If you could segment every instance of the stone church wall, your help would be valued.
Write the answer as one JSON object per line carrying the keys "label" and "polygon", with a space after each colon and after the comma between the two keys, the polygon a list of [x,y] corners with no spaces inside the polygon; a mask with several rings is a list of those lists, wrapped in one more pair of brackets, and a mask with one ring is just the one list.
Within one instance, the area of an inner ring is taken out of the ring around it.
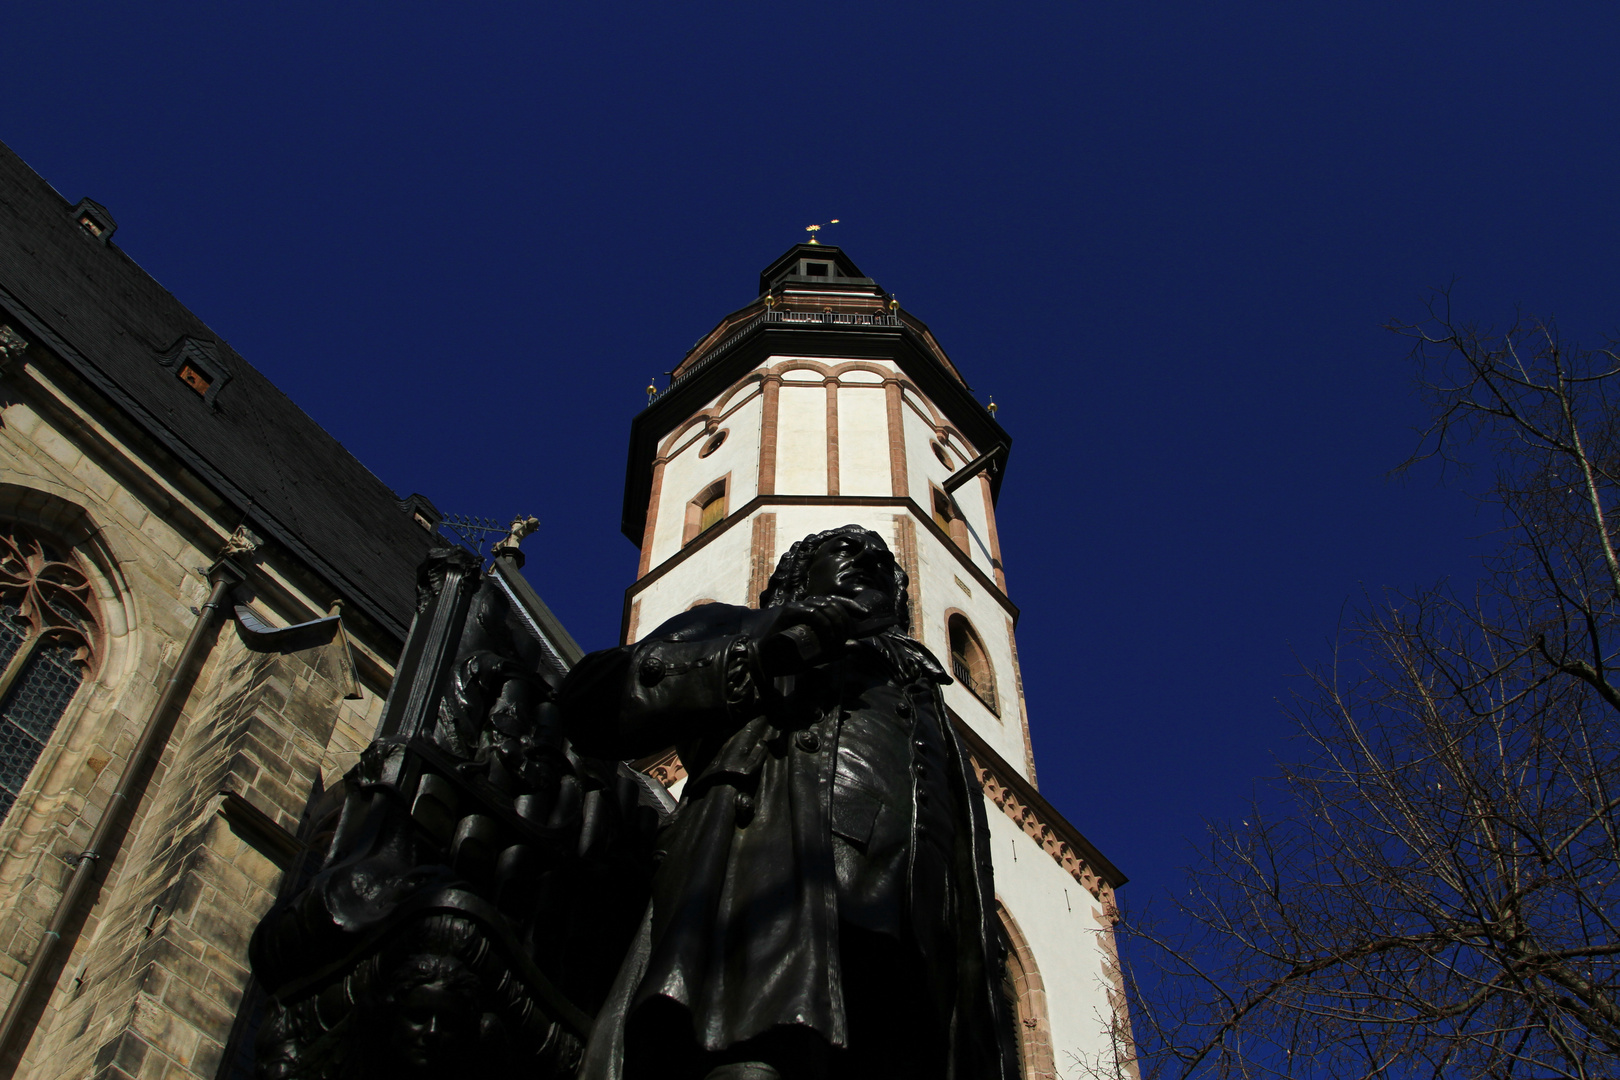
{"label": "stone church wall", "polygon": [[[271,626],[318,619],[331,608],[333,593],[286,554],[264,544],[237,557],[248,578],[226,601],[183,698],[166,719],[159,760],[135,791],[98,886],[73,920],[0,1075],[39,1077],[215,1077],[248,979],[245,944],[299,850],[293,838],[310,795],[337,782],[372,736],[397,644],[362,620],[280,652],[253,649],[230,616],[233,604],[246,601]],[[9,1001],[85,848],[210,592],[206,574],[241,517],[35,343],[0,374],[0,526],[20,525],[61,545],[93,584],[98,635],[90,670],[69,703],[0,831],[0,1006]]]}

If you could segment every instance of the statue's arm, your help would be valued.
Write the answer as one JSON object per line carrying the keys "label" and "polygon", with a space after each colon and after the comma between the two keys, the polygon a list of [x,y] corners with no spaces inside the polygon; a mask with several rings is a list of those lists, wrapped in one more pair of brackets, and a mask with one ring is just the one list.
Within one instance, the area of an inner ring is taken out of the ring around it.
{"label": "statue's arm", "polygon": [[568,735],[577,751],[589,755],[621,760],[643,756],[718,730],[737,726],[758,697],[757,651],[740,618],[715,618],[725,612],[711,612],[707,623],[683,617],[673,620],[639,643],[589,654],[576,664],[559,691],[557,702]]}
{"label": "statue's arm", "polygon": [[569,737],[579,753],[620,760],[645,756],[695,738],[740,727],[775,677],[795,674],[839,656],[868,613],[862,605],[846,598],[818,596],[760,611],[720,604],[702,605],[674,617],[638,643],[588,655],[575,666],[559,691],[558,704]]}

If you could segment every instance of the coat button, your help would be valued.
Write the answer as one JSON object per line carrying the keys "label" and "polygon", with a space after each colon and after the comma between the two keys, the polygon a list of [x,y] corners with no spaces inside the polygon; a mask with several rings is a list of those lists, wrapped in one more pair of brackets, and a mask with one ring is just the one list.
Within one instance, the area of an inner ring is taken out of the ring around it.
{"label": "coat button", "polygon": [[902,699],[896,704],[895,709],[896,715],[903,718],[908,717],[912,714],[913,709],[911,704],[908,700]]}
{"label": "coat button", "polygon": [[736,798],[734,806],[734,815],[737,826],[745,828],[753,819],[755,812],[755,801],[752,795],[745,793],[739,793]]}
{"label": "coat button", "polygon": [[658,656],[648,656],[641,661],[638,672],[639,680],[643,686],[651,687],[661,681],[665,674],[666,670],[665,664]]}
{"label": "coat button", "polygon": [[798,732],[795,738],[795,745],[800,749],[808,753],[815,753],[820,749],[821,741],[817,733],[813,731],[806,730]]}

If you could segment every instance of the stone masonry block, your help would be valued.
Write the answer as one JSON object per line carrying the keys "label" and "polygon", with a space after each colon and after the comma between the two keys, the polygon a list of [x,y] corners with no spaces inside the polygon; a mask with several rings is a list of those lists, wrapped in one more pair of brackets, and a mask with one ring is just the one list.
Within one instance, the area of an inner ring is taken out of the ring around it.
{"label": "stone masonry block", "polygon": [[273,734],[254,724],[254,729],[235,741],[235,753],[248,756],[255,764],[262,774],[282,783],[288,782],[292,776],[292,769],[287,756],[288,747],[284,739],[275,738]]}
{"label": "stone masonry block", "polygon": [[36,445],[57,462],[70,469],[77,463],[83,455],[79,448],[75,444],[53,428],[43,424],[33,433],[33,440]]}
{"label": "stone masonry block", "polygon": [[115,481],[99,464],[89,457],[81,456],[70,468],[78,482],[103,501],[108,501],[119,488]]}
{"label": "stone masonry block", "polygon": [[148,963],[151,972],[146,981],[150,984],[149,993],[156,997],[165,992],[170,980],[181,979],[199,988],[207,984],[211,970],[202,958],[206,947],[199,943],[195,949],[176,940],[172,924],[165,924],[163,936],[155,939],[142,950],[142,959]]}
{"label": "stone masonry block", "polygon": [[99,1048],[95,1057],[95,1067],[98,1072],[105,1069],[116,1069],[125,1076],[132,1077],[139,1073],[149,1048],[147,1044],[139,1035],[125,1031]]}
{"label": "stone masonry block", "polygon": [[131,529],[139,530],[145,521],[149,513],[145,506],[124,488],[116,486],[111,495],[106,497],[112,509]]}
{"label": "stone masonry block", "polygon": [[212,998],[199,989],[179,980],[169,982],[161,1003],[188,1024],[202,1032],[228,1032],[234,1017],[235,1005],[240,999],[240,993],[227,1000]]}
{"label": "stone masonry block", "polygon": [[190,1063],[202,1035],[197,1028],[168,1009],[147,994],[141,993],[136,996],[135,1008],[130,1027],[133,1032],[141,1036],[151,1048],[160,1051],[178,1063]]}
{"label": "stone masonry block", "polygon": [[210,1078],[217,1076],[224,1053],[224,1043],[205,1038],[199,1045],[191,1070],[195,1076]]}
{"label": "stone masonry block", "polygon": [[249,793],[243,795],[274,819],[279,819],[281,814],[290,814],[295,824],[307,800],[307,792],[298,792],[262,773]]}
{"label": "stone masonry block", "polygon": [[245,990],[250,977],[245,955],[227,955],[219,950],[210,947],[205,958],[208,969],[216,977],[227,985],[234,985],[240,990]]}
{"label": "stone masonry block", "polygon": [[255,912],[242,905],[221,900],[211,906],[196,913],[193,918],[193,927],[208,944],[231,955],[246,956],[248,942],[262,912]]}

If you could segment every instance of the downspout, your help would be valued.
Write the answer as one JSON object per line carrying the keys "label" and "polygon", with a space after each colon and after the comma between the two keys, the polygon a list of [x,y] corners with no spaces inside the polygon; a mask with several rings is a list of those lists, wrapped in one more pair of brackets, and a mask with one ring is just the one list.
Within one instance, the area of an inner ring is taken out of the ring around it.
{"label": "downspout", "polygon": [[0,1061],[8,1054],[22,1026],[21,1019],[63,941],[64,930],[95,881],[95,865],[116,855],[116,844],[112,839],[128,800],[155,749],[161,750],[162,721],[187,687],[192,666],[205,649],[206,632],[215,625],[229,587],[244,579],[240,569],[223,557],[210,569],[209,579],[213,587],[198,616],[161,695],[148,716],[116,786],[93,831],[87,848],[77,856],[74,874],[57,905],[46,930],[0,1022]]}

